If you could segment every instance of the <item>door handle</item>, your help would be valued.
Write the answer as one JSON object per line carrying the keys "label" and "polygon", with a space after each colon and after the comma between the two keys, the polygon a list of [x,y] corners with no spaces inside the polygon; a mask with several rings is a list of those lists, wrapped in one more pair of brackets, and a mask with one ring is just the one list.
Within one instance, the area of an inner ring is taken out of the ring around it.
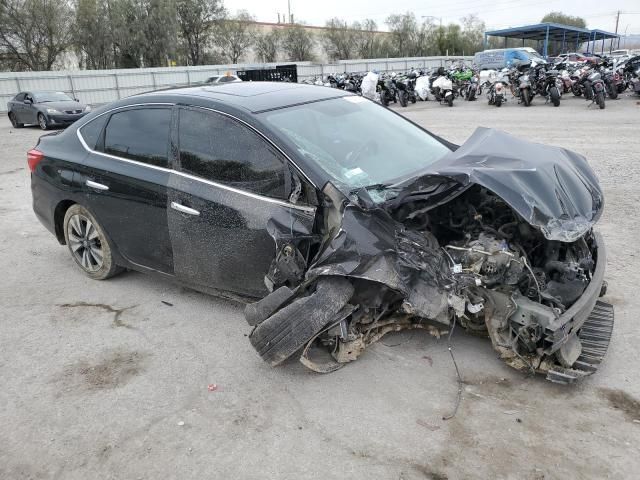
{"label": "door handle", "polygon": [[95,182],[91,180],[87,179],[85,183],[88,187],[93,188],[97,190],[105,191],[109,190],[109,187],[105,185]]}
{"label": "door handle", "polygon": [[178,211],[182,213],[185,213],[190,215],[199,216],[200,212],[194,209],[187,207],[176,202],[171,202],[171,208]]}

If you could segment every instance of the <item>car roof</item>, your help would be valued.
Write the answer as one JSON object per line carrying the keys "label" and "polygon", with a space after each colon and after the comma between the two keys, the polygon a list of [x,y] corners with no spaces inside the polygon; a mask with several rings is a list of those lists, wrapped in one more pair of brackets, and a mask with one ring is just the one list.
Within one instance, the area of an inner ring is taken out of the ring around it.
{"label": "car roof", "polygon": [[342,90],[327,87],[285,82],[237,82],[168,89],[142,94],[131,97],[139,101],[142,97],[152,97],[158,95],[174,95],[207,99],[223,103],[255,113],[333,98],[352,95]]}

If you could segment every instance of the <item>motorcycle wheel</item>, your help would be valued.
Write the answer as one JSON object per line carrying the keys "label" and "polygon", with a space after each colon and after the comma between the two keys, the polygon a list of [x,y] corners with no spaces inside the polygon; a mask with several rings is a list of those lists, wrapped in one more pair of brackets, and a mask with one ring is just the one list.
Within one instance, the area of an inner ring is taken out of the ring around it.
{"label": "motorcycle wheel", "polygon": [[411,95],[410,98],[411,103],[414,104],[417,102],[417,98],[415,94],[413,95]]}
{"label": "motorcycle wheel", "polygon": [[501,97],[497,97],[495,100],[495,103],[496,107],[500,107],[502,104],[502,99]]}
{"label": "motorcycle wheel", "polygon": [[594,96],[594,95],[591,82],[587,81],[585,81],[584,86],[586,100],[593,100]]}
{"label": "motorcycle wheel", "polygon": [[449,107],[451,107],[453,106],[454,96],[452,95],[451,94],[448,98],[447,103]]}
{"label": "motorcycle wheel", "polygon": [[552,102],[555,107],[558,107],[560,104],[560,95],[559,91],[556,87],[552,87],[550,90],[550,97]]}
{"label": "motorcycle wheel", "polygon": [[605,109],[605,100],[604,93],[602,92],[598,92],[596,96],[596,102],[599,106],[600,109]]}
{"label": "motorcycle wheel", "polygon": [[380,95],[381,104],[386,107],[388,107],[389,103],[389,101],[385,93],[386,92],[381,92]]}
{"label": "motorcycle wheel", "polygon": [[610,84],[608,87],[608,92],[609,98],[613,100],[617,99],[618,95],[617,88],[613,85]]}
{"label": "motorcycle wheel", "polygon": [[523,104],[525,107],[529,107],[531,105],[531,101],[530,92],[528,88],[524,88],[526,89],[522,89],[521,93]]}
{"label": "motorcycle wheel", "polygon": [[407,107],[408,102],[407,97],[407,93],[404,91],[400,91],[398,95],[398,98],[401,106],[403,107]]}
{"label": "motorcycle wheel", "polygon": [[582,92],[583,93],[581,89],[572,86],[572,88],[571,89],[574,96],[578,97],[582,96]]}
{"label": "motorcycle wheel", "polygon": [[476,93],[474,89],[472,89],[469,91],[468,100],[470,101],[474,101],[476,96]]}

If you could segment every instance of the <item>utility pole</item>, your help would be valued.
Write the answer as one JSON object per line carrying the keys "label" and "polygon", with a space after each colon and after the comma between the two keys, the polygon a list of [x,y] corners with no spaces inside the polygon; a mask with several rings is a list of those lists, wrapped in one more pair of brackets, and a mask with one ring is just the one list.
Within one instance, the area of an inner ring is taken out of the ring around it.
{"label": "utility pole", "polygon": [[290,0],[288,0],[288,23],[291,23],[291,9]]}
{"label": "utility pole", "polygon": [[[618,10],[616,18],[615,34],[617,35],[618,34],[618,30],[619,20],[621,12],[622,11]],[[613,49],[613,45],[614,39],[611,39],[610,50],[610,54],[611,54]],[[618,40],[618,48],[619,46],[619,38]]]}

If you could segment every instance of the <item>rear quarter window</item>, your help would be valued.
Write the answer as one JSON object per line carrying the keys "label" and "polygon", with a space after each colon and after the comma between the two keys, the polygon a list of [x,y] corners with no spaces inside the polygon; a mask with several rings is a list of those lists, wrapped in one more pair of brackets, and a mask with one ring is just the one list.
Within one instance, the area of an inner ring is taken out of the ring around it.
{"label": "rear quarter window", "polygon": [[91,121],[86,124],[79,129],[80,134],[89,149],[95,150],[103,130],[105,124],[108,117],[108,115],[102,115]]}

